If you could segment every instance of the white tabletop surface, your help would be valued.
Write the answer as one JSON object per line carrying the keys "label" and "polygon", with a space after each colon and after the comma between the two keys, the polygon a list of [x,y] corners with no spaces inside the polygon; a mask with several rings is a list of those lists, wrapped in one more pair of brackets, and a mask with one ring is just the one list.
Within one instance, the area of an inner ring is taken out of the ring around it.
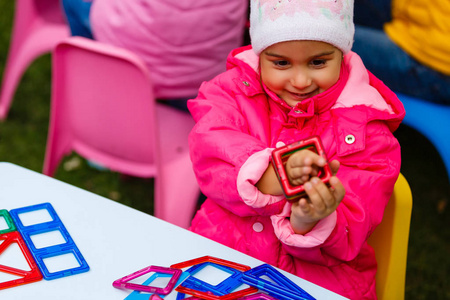
{"label": "white tabletop surface", "polygon": [[[10,163],[0,162],[0,209],[8,210],[48,202],[52,205],[90,267],[89,272],[52,280],[44,280],[16,287],[0,290],[0,300],[44,299],[48,300],[71,299],[81,300],[96,299],[124,299],[130,294],[131,290],[120,290],[111,286],[113,281],[151,265],[168,267],[173,264],[207,255],[254,267],[263,263],[244,254],[144,213],[81,189]],[[293,275],[283,272],[289,278],[317,299],[345,299],[338,295]],[[165,299],[175,299],[173,294]]]}

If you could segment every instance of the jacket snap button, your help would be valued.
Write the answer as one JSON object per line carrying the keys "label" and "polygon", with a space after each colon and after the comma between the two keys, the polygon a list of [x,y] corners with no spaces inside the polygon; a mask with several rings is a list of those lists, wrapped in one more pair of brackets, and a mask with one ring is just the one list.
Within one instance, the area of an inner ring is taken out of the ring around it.
{"label": "jacket snap button", "polygon": [[355,142],[355,138],[354,136],[350,134],[351,135],[347,135],[345,138],[345,142],[348,144],[353,144]]}
{"label": "jacket snap button", "polygon": [[246,86],[247,86],[247,87],[251,85],[246,81],[241,82]]}
{"label": "jacket snap button", "polygon": [[276,144],[276,148],[279,148],[285,146],[285,143],[281,141],[278,141]]}
{"label": "jacket snap button", "polygon": [[253,230],[256,232],[262,232],[264,228],[263,224],[259,222],[255,222],[253,225]]}

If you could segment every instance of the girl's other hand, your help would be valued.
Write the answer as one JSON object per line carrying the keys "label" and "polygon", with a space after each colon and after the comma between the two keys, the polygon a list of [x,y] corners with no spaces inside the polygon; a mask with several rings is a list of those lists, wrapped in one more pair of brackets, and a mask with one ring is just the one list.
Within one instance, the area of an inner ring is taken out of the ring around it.
{"label": "girl's other hand", "polygon": [[339,162],[335,160],[329,163],[333,173],[333,175],[329,181],[330,187],[329,187],[317,177],[312,177],[309,181],[304,183],[305,192],[307,193],[308,197],[306,198],[302,198],[298,201],[292,204],[290,221],[294,231],[298,234],[304,234],[310,231],[318,221],[326,217],[336,210],[337,207],[345,196],[345,189],[340,180],[335,175],[339,167]]}

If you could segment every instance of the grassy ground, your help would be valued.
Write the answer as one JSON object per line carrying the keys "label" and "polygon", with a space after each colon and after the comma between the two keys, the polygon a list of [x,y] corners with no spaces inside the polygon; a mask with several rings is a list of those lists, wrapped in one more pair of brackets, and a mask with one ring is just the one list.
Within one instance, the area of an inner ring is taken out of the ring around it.
{"label": "grassy ground", "polygon": [[[450,258],[450,210],[447,205],[450,199],[450,186],[444,167],[435,149],[425,138],[415,131],[402,125],[396,134],[402,146],[403,158],[402,172],[410,183],[413,193],[414,203],[410,236],[406,285],[406,299],[450,299]],[[51,62],[50,55],[47,54],[34,61],[24,75],[18,88],[7,120],[0,124],[0,161],[8,161],[41,173],[44,156],[48,124],[50,94]],[[57,171],[56,178],[148,213],[153,213],[152,201],[153,183],[151,179],[126,178],[115,173],[96,170],[88,166],[82,158],[72,155],[64,160]],[[3,74],[9,43],[15,1],[0,1],[0,74]]]}

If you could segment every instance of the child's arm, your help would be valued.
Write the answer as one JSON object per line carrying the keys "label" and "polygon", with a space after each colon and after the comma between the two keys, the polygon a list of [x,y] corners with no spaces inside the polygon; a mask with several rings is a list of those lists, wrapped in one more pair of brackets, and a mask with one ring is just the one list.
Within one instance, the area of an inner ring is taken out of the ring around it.
{"label": "child's arm", "polygon": [[272,164],[270,163],[268,167],[260,179],[256,184],[256,186],[260,192],[270,195],[282,195],[283,191]]}

